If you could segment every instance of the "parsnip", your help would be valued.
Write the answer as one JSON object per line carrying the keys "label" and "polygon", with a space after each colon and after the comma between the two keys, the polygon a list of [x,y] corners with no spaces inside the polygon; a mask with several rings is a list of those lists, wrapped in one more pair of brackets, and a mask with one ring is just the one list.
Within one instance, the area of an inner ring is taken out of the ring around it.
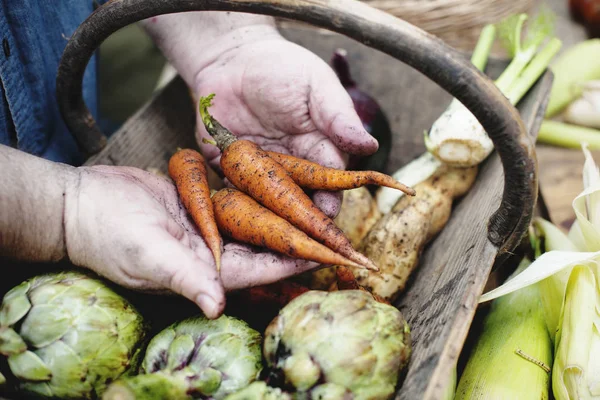
{"label": "parsnip", "polygon": [[379,219],[362,241],[359,250],[373,261],[381,271],[376,272],[353,269],[359,284],[388,301],[394,301],[404,288],[409,277],[419,263],[419,258],[424,247],[445,225],[450,216],[453,200],[463,195],[470,189],[476,178],[478,166],[465,169],[441,166],[432,177],[414,187],[419,196],[414,197],[403,196],[388,214]]}
{"label": "parsnip", "polygon": [[[340,212],[334,220],[336,224],[346,235],[352,243],[353,247],[358,248],[362,240],[381,217],[382,215],[378,209],[375,201],[366,187],[358,188],[344,191],[342,204]],[[311,273],[310,288],[317,290],[328,290],[332,284],[336,279],[335,267],[327,267]]]}
{"label": "parsnip", "polygon": [[359,246],[364,238],[376,222],[380,219],[382,215],[366,186],[354,189],[345,191],[340,212],[334,221],[337,225],[347,236],[355,248]]}

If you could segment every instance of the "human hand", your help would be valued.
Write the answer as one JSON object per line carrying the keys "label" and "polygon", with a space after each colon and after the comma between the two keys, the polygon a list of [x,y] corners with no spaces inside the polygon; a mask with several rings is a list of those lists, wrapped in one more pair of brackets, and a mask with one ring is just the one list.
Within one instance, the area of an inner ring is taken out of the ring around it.
{"label": "human hand", "polygon": [[181,295],[196,303],[209,318],[216,318],[222,313],[225,303],[225,291],[274,282],[315,267],[315,263],[292,259],[236,243],[226,243],[222,259],[221,280],[217,273],[212,255],[179,199],[175,186],[170,181],[139,169],[126,167],[95,166],[79,168],[77,182],[67,186],[65,196],[64,233],[68,257],[76,265],[84,266],[120,285],[136,290],[161,292],[170,291]]}
{"label": "human hand", "polygon": [[[290,154],[330,167],[344,169],[347,162],[347,154],[364,155],[371,154],[377,150],[377,141],[365,131],[349,96],[330,67],[313,53],[276,35],[271,34],[262,39],[236,46],[214,58],[213,62],[200,70],[195,77],[194,83],[196,98],[216,93],[210,112],[221,123],[240,138],[251,140],[259,144],[263,149]],[[341,193],[317,192],[313,196],[314,201],[327,215],[334,217],[339,211],[341,203]],[[197,137],[203,153],[213,168],[219,169],[220,152],[216,147],[202,142],[201,138],[210,138],[198,114],[197,123]]]}

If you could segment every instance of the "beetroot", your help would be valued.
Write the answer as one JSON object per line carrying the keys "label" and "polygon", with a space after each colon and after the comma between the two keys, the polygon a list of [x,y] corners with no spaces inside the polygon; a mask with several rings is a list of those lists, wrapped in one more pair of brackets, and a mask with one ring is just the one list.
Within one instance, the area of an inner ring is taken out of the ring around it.
{"label": "beetroot", "polygon": [[377,101],[368,94],[358,88],[356,82],[352,79],[346,51],[341,48],[335,51],[331,60],[331,64],[342,84],[349,94],[366,131],[372,135],[379,143],[379,148],[377,152],[369,156],[363,157],[352,156],[347,169],[362,170],[371,170],[385,172],[391,148],[392,135],[389,122],[386,116]]}

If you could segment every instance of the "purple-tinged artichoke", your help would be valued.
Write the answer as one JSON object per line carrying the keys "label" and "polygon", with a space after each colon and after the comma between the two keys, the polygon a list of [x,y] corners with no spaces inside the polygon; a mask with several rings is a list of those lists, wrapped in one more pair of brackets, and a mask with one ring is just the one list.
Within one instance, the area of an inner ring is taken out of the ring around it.
{"label": "purple-tinged artichoke", "polygon": [[262,369],[261,350],[261,335],[239,319],[223,315],[217,319],[210,320],[202,316],[190,318],[172,325],[162,331],[150,341],[140,369],[140,375],[125,378],[112,384],[104,395],[104,399],[145,399],[180,399],[207,398],[219,400],[244,388],[257,379]]}

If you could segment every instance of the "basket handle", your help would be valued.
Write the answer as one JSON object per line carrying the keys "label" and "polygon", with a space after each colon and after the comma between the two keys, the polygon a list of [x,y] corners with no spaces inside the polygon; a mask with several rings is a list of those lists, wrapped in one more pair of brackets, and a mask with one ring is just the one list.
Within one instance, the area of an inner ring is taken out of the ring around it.
{"label": "basket handle", "polygon": [[193,11],[227,11],[269,15],[301,21],[345,35],[396,58],[421,72],[463,103],[481,123],[493,142],[503,165],[505,178],[502,202],[488,222],[488,238],[503,254],[515,248],[528,228],[537,196],[537,165],[533,146],[518,112],[489,79],[460,54],[437,38],[400,19],[356,0],[112,0],[97,9],[82,23],[70,38],[62,56],[57,75],[57,99],[62,115],[82,150],[88,154],[98,153],[106,145],[106,138],[98,128],[82,97],[82,82],[85,69],[94,52],[106,38],[116,31],[128,25],[157,15]]}

